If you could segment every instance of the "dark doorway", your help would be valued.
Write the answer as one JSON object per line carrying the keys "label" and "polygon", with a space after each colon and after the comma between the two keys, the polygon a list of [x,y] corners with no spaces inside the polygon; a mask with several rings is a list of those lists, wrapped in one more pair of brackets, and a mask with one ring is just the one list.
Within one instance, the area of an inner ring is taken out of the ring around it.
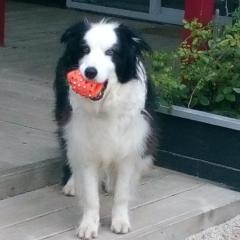
{"label": "dark doorway", "polygon": [[46,0],[20,0],[23,2],[30,3],[34,3],[48,6],[57,7],[61,7],[61,8],[66,6],[66,0],[50,0],[52,1]]}

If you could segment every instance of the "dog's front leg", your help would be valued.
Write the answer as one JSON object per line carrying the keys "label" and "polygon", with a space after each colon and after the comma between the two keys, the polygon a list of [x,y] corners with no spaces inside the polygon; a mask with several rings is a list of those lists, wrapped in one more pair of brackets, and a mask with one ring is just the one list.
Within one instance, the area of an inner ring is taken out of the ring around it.
{"label": "dog's front leg", "polygon": [[82,166],[74,175],[76,179],[75,182],[75,187],[79,196],[81,202],[83,213],[81,222],[77,231],[77,236],[81,239],[89,239],[96,238],[98,233],[99,223],[99,203],[98,180],[98,170],[96,164],[91,164],[86,166]]}
{"label": "dog's front leg", "polygon": [[133,162],[124,161],[120,163],[117,169],[117,176],[114,195],[114,202],[112,212],[112,219],[111,230],[116,233],[128,233],[130,230],[130,225],[129,218],[128,207],[130,196],[130,183],[133,172]]}

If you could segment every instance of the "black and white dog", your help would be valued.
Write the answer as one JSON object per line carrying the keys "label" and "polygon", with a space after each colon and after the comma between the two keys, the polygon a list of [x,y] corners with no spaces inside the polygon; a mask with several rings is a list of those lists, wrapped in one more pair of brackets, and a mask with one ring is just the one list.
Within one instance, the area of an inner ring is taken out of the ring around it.
{"label": "black and white dog", "polygon": [[[148,82],[144,65],[142,59],[142,52],[149,49],[148,45],[131,30],[124,25],[104,20],[98,23],[80,22],[69,28],[63,35],[61,40],[66,46],[65,51],[58,64],[55,83],[56,102],[55,115],[59,130],[59,136],[69,164],[72,174],[64,188],[64,192],[69,195],[77,194],[82,204],[82,218],[77,233],[78,237],[85,239],[95,238],[98,234],[99,222],[99,182],[105,179],[106,189],[114,191],[114,200],[112,214],[111,230],[116,233],[127,233],[130,229],[128,206],[131,192],[141,174],[152,162],[152,138],[151,117],[147,108],[148,90]],[[85,77],[94,81],[107,83],[101,98],[96,101],[79,96],[69,87],[66,78],[67,71],[77,67]]]}

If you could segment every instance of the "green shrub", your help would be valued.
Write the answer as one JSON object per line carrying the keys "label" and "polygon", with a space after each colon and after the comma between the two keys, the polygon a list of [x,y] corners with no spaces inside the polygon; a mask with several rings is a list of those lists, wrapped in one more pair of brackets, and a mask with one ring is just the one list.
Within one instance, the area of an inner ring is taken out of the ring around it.
{"label": "green shrub", "polygon": [[221,31],[215,29],[212,23],[204,26],[196,20],[184,23],[184,27],[191,32],[192,45],[188,45],[189,39],[181,44],[179,48],[171,52],[166,52],[156,51],[151,54],[152,69],[151,74],[159,104],[164,105],[179,105],[187,107],[211,112],[232,117],[240,118],[240,8],[234,14],[232,24],[223,27]]}

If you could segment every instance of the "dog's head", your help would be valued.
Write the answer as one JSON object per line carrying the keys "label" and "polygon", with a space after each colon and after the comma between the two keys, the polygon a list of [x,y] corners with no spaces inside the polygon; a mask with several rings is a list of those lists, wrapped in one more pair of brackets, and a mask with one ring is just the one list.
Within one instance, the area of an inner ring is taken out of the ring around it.
{"label": "dog's head", "polygon": [[90,23],[86,21],[79,22],[68,29],[62,36],[61,41],[66,44],[66,48],[65,55],[68,60],[68,68],[79,68],[82,74],[88,79],[94,80],[98,82],[106,82],[110,86],[118,82],[123,84],[128,82],[133,79],[137,78],[138,62],[141,57],[144,50],[149,50],[149,46],[145,42],[145,41],[124,25],[113,22],[109,22],[104,20],[98,23]]}

